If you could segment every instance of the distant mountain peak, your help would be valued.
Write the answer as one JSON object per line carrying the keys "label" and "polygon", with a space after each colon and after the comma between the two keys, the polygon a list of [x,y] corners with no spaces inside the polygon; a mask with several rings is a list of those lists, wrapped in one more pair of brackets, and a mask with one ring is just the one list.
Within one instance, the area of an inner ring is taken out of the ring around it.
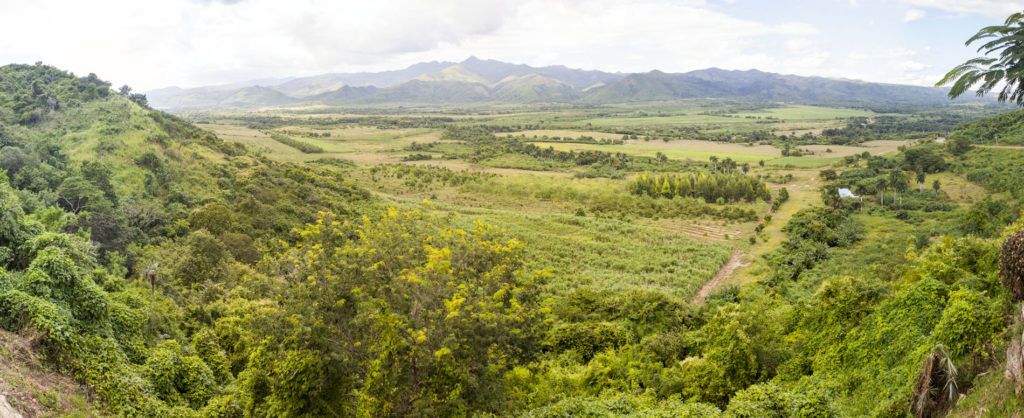
{"label": "distant mountain peak", "polygon": [[344,105],[349,104],[396,103],[436,104],[489,102],[512,103],[571,103],[602,104],[682,100],[700,98],[722,98],[766,102],[856,105],[879,103],[948,104],[944,90],[931,88],[769,73],[754,69],[728,70],[714,67],[681,73],[669,73],[656,69],[647,72],[627,74],[575,69],[560,65],[538,67],[470,56],[461,62],[435,61],[417,63],[400,70],[322,75],[265,82],[236,83],[235,87],[217,86],[190,89],[164,88],[149,92],[151,105],[162,109],[195,110],[233,107],[244,108],[306,104]]}
{"label": "distant mountain peak", "polygon": [[490,85],[489,81],[477,74],[467,69],[461,64],[454,64],[438,72],[430,73],[421,75],[414,80],[433,82],[440,81],[453,81],[473,83],[477,83],[485,85]]}

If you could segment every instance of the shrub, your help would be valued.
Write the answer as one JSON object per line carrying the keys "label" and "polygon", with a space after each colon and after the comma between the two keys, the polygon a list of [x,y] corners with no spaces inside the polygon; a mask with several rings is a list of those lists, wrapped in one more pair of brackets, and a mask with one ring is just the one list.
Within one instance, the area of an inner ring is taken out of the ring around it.
{"label": "shrub", "polygon": [[949,293],[949,299],[940,319],[934,330],[933,335],[937,340],[943,343],[954,357],[961,357],[981,348],[987,343],[992,341],[1002,324],[1000,310],[980,292],[968,289],[960,289]]}
{"label": "shrub", "polygon": [[213,282],[218,282],[226,278],[229,272],[229,264],[231,260],[231,255],[223,243],[203,228],[190,234],[185,240],[182,258],[178,262],[174,270],[175,276],[183,283],[190,285],[200,284],[208,281]]}
{"label": "shrub", "polygon": [[193,408],[201,407],[215,394],[216,386],[213,371],[199,357],[185,355],[180,345],[175,340],[169,340],[154,348],[144,366],[143,375],[152,386],[158,397],[172,405],[186,403]]}
{"label": "shrub", "polygon": [[607,349],[616,348],[628,342],[630,338],[629,331],[620,323],[599,322],[601,323],[578,323],[564,324],[555,328],[551,334],[551,345],[557,352],[572,350],[581,356],[584,361],[589,361],[597,353]]}

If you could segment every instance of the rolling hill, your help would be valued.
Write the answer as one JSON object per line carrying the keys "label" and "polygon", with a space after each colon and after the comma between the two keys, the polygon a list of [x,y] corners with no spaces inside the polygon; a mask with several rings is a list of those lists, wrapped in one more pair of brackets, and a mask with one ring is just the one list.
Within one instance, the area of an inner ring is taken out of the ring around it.
{"label": "rolling hill", "polygon": [[841,105],[882,104],[935,105],[949,103],[944,90],[936,88],[778,74],[754,70],[741,71],[712,68],[682,73],[667,73],[656,70],[644,73],[627,74],[575,69],[559,66],[534,67],[472,57],[459,63],[437,61],[417,64],[401,70],[367,73],[330,74],[281,80],[263,80],[263,84],[218,86],[183,89],[171,87],[149,92],[149,101],[155,107],[168,110],[200,110],[234,108],[253,108],[298,105],[360,106],[393,103],[427,105],[486,103],[579,103],[588,105],[671,101],[711,98],[771,102]]}

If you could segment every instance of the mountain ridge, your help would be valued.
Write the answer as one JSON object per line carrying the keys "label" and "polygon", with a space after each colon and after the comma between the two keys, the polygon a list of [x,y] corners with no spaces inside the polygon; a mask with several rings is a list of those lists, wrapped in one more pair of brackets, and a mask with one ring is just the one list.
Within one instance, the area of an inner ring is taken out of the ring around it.
{"label": "mountain ridge", "polygon": [[173,87],[149,91],[149,101],[154,107],[167,110],[209,110],[231,108],[245,109],[299,105],[376,105],[388,103],[434,105],[485,103],[576,103],[591,105],[654,102],[714,98],[810,104],[841,104],[848,105],[879,104],[937,105],[949,103],[945,90],[939,88],[771,73],[754,69],[736,70],[709,68],[680,73],[669,73],[658,70],[630,74],[568,68],[560,65],[539,67],[471,57],[461,62],[434,61],[415,64],[399,70],[377,72],[327,74],[284,79],[280,82],[238,87],[240,83],[184,89]]}

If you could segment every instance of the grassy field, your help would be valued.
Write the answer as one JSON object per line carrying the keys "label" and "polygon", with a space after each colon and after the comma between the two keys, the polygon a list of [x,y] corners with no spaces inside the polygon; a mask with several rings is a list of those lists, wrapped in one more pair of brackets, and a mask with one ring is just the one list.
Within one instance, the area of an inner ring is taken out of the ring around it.
{"label": "grassy field", "polygon": [[550,138],[559,137],[564,139],[569,138],[578,138],[582,136],[592,137],[598,140],[604,139],[613,140],[622,138],[622,135],[611,133],[593,131],[562,129],[542,129],[540,130],[525,130],[505,135],[524,135],[529,138],[535,137],[540,138],[546,137]]}
{"label": "grassy field", "polygon": [[749,268],[740,269],[732,276],[731,283],[744,283],[754,281],[766,274],[764,265],[758,262],[762,260],[764,255],[780,247],[785,239],[782,229],[793,215],[801,209],[820,204],[821,199],[818,187],[817,170],[799,169],[791,169],[783,172],[783,174],[793,174],[793,180],[786,184],[773,184],[774,188],[785,187],[790,194],[790,199],[780,207],[778,211],[772,214],[772,219],[762,233],[757,243],[748,247],[744,260],[750,264]]}
{"label": "grassy field", "polygon": [[653,157],[659,152],[673,159],[707,161],[712,155],[721,158],[729,157],[738,162],[756,162],[762,160],[770,160],[779,156],[779,150],[773,147],[767,146],[746,147],[742,145],[701,141],[683,140],[685,141],[675,141],[662,145],[652,141],[646,143],[633,141],[626,145],[609,145],[562,143],[536,143],[537,146],[550,147],[562,151],[576,150],[591,150],[609,152],[619,152],[631,155]]}
{"label": "grassy field", "polygon": [[[514,210],[490,209],[435,203],[436,208],[459,216],[460,222],[468,226],[479,219],[498,226],[513,237],[524,242],[527,248],[525,263],[528,270],[548,269],[552,277],[543,284],[546,290],[552,297],[561,297],[581,288],[619,293],[638,289],[661,292],[684,299],[688,298],[728,260],[733,247],[717,242],[700,242],[683,235],[651,226],[618,220],[538,212],[525,212]],[[400,200],[401,204],[410,205],[416,203],[411,200]]]}
{"label": "grassy field", "polygon": [[[444,153],[468,155],[475,150],[466,144],[441,141],[441,128],[383,129],[352,124],[318,126],[286,125],[271,130],[323,148],[327,152],[307,155],[271,139],[268,134],[236,124],[221,123],[206,125],[224,138],[252,145],[277,160],[297,162],[327,157],[341,158],[358,165],[344,174],[381,195],[403,205],[430,199],[441,209],[471,219],[485,219],[500,226],[528,244],[530,266],[554,266],[554,278],[546,285],[553,295],[584,287],[622,291],[639,288],[657,289],[681,298],[689,298],[739,250],[744,265],[719,285],[753,280],[764,275],[759,258],[780,245],[785,238],[781,228],[797,210],[820,203],[817,175],[820,168],[866,151],[873,155],[892,153],[909,141],[870,141],[858,146],[808,145],[798,147],[812,156],[784,157],[775,146],[692,140],[627,140],[623,145],[535,142],[537,146],[563,151],[598,151],[653,158],[660,153],[674,160],[708,161],[712,156],[754,165],[763,160],[771,176],[794,175],[787,184],[771,184],[772,189],[786,187],[793,198],[783,205],[753,245],[749,241],[757,222],[740,222],[703,218],[647,218],[632,216],[596,216],[589,210],[602,202],[632,202],[627,186],[631,175],[618,179],[593,179],[571,178],[581,170],[569,163],[538,159],[518,154],[505,154],[471,162],[466,159],[440,159]],[[694,105],[596,109],[568,109],[541,111],[493,111],[451,115],[457,123],[520,124],[547,127],[497,134],[510,136],[575,138],[586,136],[601,140],[621,140],[623,135],[607,132],[618,127],[696,126],[734,132],[758,129],[790,129],[813,133],[846,123],[840,118],[875,115],[865,110],[803,106],[790,106],[727,112],[717,115],[699,113],[727,109]],[[425,182],[412,178],[382,178],[367,171],[378,164],[400,164],[490,176],[456,186]],[[953,200],[968,201],[984,192],[958,176],[939,175],[945,193]],[[429,160],[403,161],[412,143],[436,143]],[[764,215],[768,204],[742,204]]]}
{"label": "grassy field", "polygon": [[[897,151],[899,146],[908,144],[908,141],[869,141],[860,146],[838,146],[812,145],[799,147],[813,151],[815,156],[789,157],[782,157],[780,149],[766,145],[749,146],[742,144],[691,140],[665,141],[653,141],[631,140],[623,145],[603,145],[593,144],[537,142],[536,145],[563,151],[576,150],[594,150],[608,152],[619,152],[631,155],[653,157],[659,152],[672,159],[706,161],[713,155],[721,159],[728,157],[738,162],[754,163],[764,160],[768,166],[806,168],[821,167],[835,163],[845,156],[862,153],[866,151],[873,155],[880,155]],[[829,148],[833,152],[826,152]]]}
{"label": "grassy field", "polygon": [[813,152],[816,156],[831,157],[843,157],[851,155],[860,154],[867,151],[874,155],[880,155],[898,151],[899,146],[905,146],[914,144],[914,141],[868,141],[858,146],[830,145],[805,145],[798,147],[799,149]]}
{"label": "grassy field", "polygon": [[715,114],[702,114],[698,110],[691,113],[681,113],[649,116],[621,117],[604,117],[579,120],[579,124],[601,128],[616,127],[621,128],[642,127],[688,126],[692,125],[715,126],[738,132],[765,129],[795,130],[800,129],[811,129],[841,125],[837,118],[861,117],[874,116],[874,112],[856,109],[809,106],[787,106],[753,111],[743,111],[719,115]]}

